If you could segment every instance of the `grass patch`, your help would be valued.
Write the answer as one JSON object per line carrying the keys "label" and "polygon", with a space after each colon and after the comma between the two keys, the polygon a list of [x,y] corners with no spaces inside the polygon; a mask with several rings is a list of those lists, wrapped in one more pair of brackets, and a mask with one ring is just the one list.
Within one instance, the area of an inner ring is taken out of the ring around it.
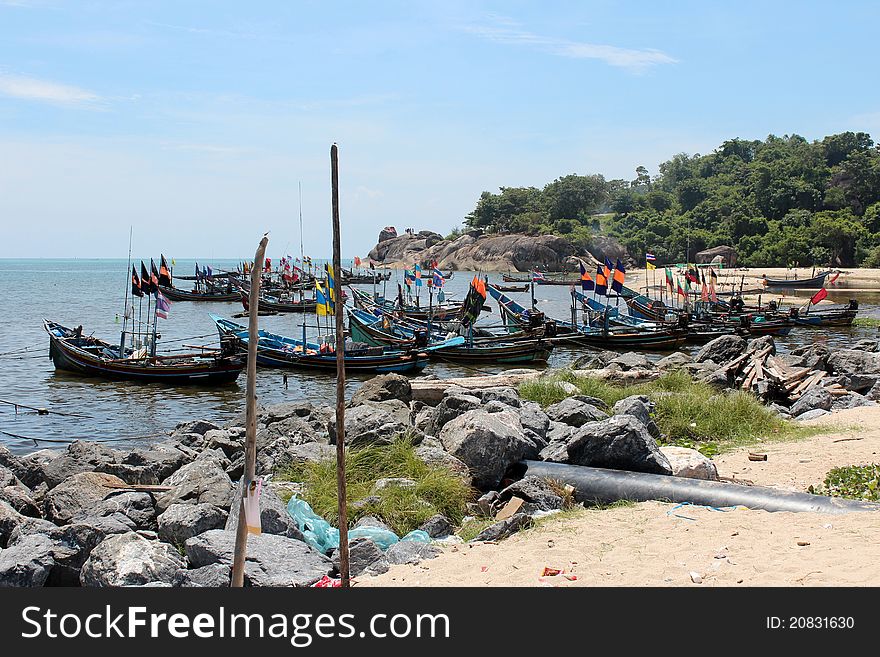
{"label": "grass patch", "polygon": [[822,485],[817,487],[809,486],[809,492],[817,494],[850,499],[876,502],[880,501],[880,465],[875,464],[856,466],[849,466],[834,468],[828,472]]}
{"label": "grass patch", "polygon": [[852,325],[856,327],[869,328],[880,328],[880,318],[864,317],[856,317],[853,322]]}
{"label": "grass patch", "polygon": [[781,419],[751,394],[743,391],[722,394],[708,384],[696,382],[686,372],[670,372],[653,381],[624,386],[589,377],[578,377],[568,371],[554,376],[522,384],[519,389],[521,397],[537,402],[545,406],[555,403],[569,396],[560,384],[566,382],[574,385],[579,393],[601,399],[610,407],[620,400],[632,395],[647,395],[656,404],[654,418],[665,438],[665,443],[695,448],[710,457],[723,449],[752,443],[760,439],[802,437],[806,429]]}
{"label": "grass patch", "polygon": [[471,518],[463,524],[457,534],[464,542],[468,542],[474,539],[485,529],[496,522],[496,520],[487,518]]}
{"label": "grass patch", "polygon": [[[346,478],[349,503],[348,518],[353,523],[361,517],[370,515],[378,517],[401,536],[418,527],[434,514],[441,513],[454,524],[460,523],[465,514],[467,502],[472,499],[472,490],[468,483],[445,468],[428,465],[416,456],[411,438],[402,435],[390,445],[365,447],[346,451]],[[337,502],[336,459],[298,464],[277,474],[279,479],[303,482],[303,497],[315,511],[333,525],[338,523]],[[417,482],[414,487],[389,486],[376,493],[379,501],[353,507],[351,503],[369,497],[376,480],[387,477],[403,477]]]}

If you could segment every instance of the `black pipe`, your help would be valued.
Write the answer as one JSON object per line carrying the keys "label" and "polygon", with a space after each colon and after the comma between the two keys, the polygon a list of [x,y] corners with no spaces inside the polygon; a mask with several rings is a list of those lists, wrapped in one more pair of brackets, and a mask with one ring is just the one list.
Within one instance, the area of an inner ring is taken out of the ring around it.
{"label": "black pipe", "polygon": [[518,469],[528,475],[557,480],[575,487],[575,500],[589,504],[609,504],[620,500],[639,501],[653,500],[718,507],[739,506],[768,511],[803,512],[818,512],[840,514],[856,511],[880,511],[880,504],[751,486],[680,477],[632,472],[538,461],[521,461]]}

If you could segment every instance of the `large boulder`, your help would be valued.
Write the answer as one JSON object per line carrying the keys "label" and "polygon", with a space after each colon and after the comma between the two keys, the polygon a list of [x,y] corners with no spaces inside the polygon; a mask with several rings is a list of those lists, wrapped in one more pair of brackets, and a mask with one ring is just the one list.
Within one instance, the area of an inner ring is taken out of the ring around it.
{"label": "large boulder", "polygon": [[83,472],[70,476],[47,493],[44,504],[46,518],[57,524],[65,524],[78,514],[89,509],[101,501],[108,495],[126,486],[125,482],[113,475],[95,472]]}
{"label": "large boulder", "polygon": [[55,566],[55,555],[57,548],[57,544],[46,536],[39,534],[33,534],[25,537],[12,547],[0,551],[0,587],[40,587],[45,585],[49,579]]}
{"label": "large boulder", "polygon": [[720,365],[729,361],[743,353],[747,346],[746,340],[741,337],[734,335],[723,335],[714,339],[707,343],[699,350],[694,359],[695,362],[702,362],[710,360]]}
{"label": "large boulder", "polygon": [[508,537],[521,530],[531,527],[533,523],[531,516],[525,513],[516,513],[511,517],[493,524],[483,529],[471,542],[490,541],[497,541]]}
{"label": "large boulder", "polygon": [[33,498],[29,489],[22,485],[13,485],[0,488],[0,500],[7,502],[7,503],[19,512],[27,516],[41,518],[42,514],[41,506]]}
{"label": "large boulder", "polygon": [[572,396],[546,408],[546,414],[551,421],[560,422],[575,427],[579,427],[587,423],[604,419],[608,417],[606,413],[590,403],[580,396]]}
{"label": "large boulder", "polygon": [[405,540],[407,541],[400,541],[392,545],[385,551],[384,558],[391,564],[416,564],[424,560],[437,557],[441,552],[439,548],[430,544],[417,541]]}
{"label": "large boulder", "polygon": [[644,426],[636,417],[627,415],[618,415],[604,421],[586,423],[574,432],[567,442],[552,443],[540,453],[543,460],[579,465],[668,475],[672,475],[672,467]]}
{"label": "large boulder", "polygon": [[[371,575],[379,575],[389,570],[389,563],[385,558],[383,551],[373,540],[367,537],[360,537],[349,541],[349,572],[351,577],[356,577],[362,574]],[[338,548],[332,552],[331,559],[337,571],[340,567],[340,556]]]}
{"label": "large boulder", "polygon": [[546,441],[548,431],[550,427],[551,420],[538,403],[527,401],[521,404],[519,414],[521,423],[528,437],[535,441]]}
{"label": "large boulder", "polygon": [[[245,572],[245,584],[252,586],[309,586],[334,570],[331,560],[301,541],[278,535],[261,534],[249,536]],[[196,568],[216,563],[231,565],[233,557],[235,541],[235,532],[222,530],[211,530],[186,541],[185,548],[190,564]]]}
{"label": "large boulder", "polygon": [[148,493],[129,491],[112,493],[95,505],[78,514],[71,521],[76,522],[88,517],[105,517],[121,515],[128,519],[131,526],[139,530],[156,530],[156,511],[152,495]]}
{"label": "large boulder", "polygon": [[677,370],[694,361],[693,360],[692,356],[683,352],[675,352],[658,360],[656,365],[659,369],[666,370]]}
{"label": "large boulder", "polygon": [[303,418],[307,418],[314,412],[315,408],[313,403],[306,400],[296,400],[298,401],[284,402],[268,406],[264,408],[260,414],[260,421],[266,425],[295,416]]}
{"label": "large boulder", "polygon": [[834,400],[833,396],[826,388],[816,385],[808,387],[798,400],[791,405],[789,412],[792,416],[797,417],[809,411],[820,409],[827,411],[831,410]]}
{"label": "large boulder", "polygon": [[173,546],[164,543],[149,540],[136,533],[127,533],[109,537],[94,548],[82,568],[80,579],[83,586],[98,587],[112,587],[146,585],[156,582],[172,583],[178,571],[186,567],[185,561]]}
{"label": "large boulder", "polygon": [[20,513],[5,501],[0,500],[0,549],[7,547],[8,541],[14,530],[26,520],[25,516]]}
{"label": "large boulder", "polygon": [[414,452],[417,457],[428,465],[434,467],[442,467],[463,478],[469,479],[471,475],[468,466],[459,459],[440,448],[423,445],[419,445]]}
{"label": "large boulder", "polygon": [[708,480],[718,480],[716,465],[708,458],[696,450],[677,446],[661,446],[660,450],[670,463],[674,476]]}
{"label": "large boulder", "polygon": [[190,422],[178,423],[172,433],[172,437],[176,434],[195,434],[203,436],[208,431],[214,429],[220,429],[219,426],[212,422],[204,420],[195,420]]}
{"label": "large boulder", "polygon": [[398,374],[390,373],[372,378],[363,383],[353,395],[349,405],[353,407],[369,401],[380,402],[395,399],[408,404],[412,401],[412,391],[410,382],[408,378]]}
{"label": "large boulder", "polygon": [[[289,514],[287,510],[287,506],[278,495],[274,486],[270,483],[264,481],[259,501],[261,528],[263,533],[280,535],[299,540],[305,540],[297,524]],[[234,530],[237,526],[240,510],[240,488],[235,493],[230,505],[230,512],[225,524],[225,529]]]}
{"label": "large boulder", "polygon": [[498,485],[509,467],[524,458],[535,458],[536,449],[526,437],[518,415],[513,410],[488,414],[480,410],[472,410],[448,422],[438,436],[445,450],[467,465],[471,473],[474,485],[478,488],[492,488]]}
{"label": "large boulder", "polygon": [[43,468],[43,478],[51,489],[75,474],[86,472],[106,472],[109,466],[118,462],[124,454],[122,451],[108,447],[104,444],[86,441],[74,441],[58,457],[46,463]]}
{"label": "large boulder", "polygon": [[626,352],[612,359],[608,364],[618,364],[622,370],[652,370],[656,367],[644,354],[637,352]]}
{"label": "large boulder", "polygon": [[827,368],[833,374],[849,374],[847,375],[859,374],[863,375],[870,374],[880,374],[880,353],[874,353],[866,351],[851,349],[837,349],[829,353],[827,360]]}
{"label": "large boulder", "polygon": [[494,386],[473,391],[474,396],[477,396],[484,405],[494,401],[513,408],[521,408],[522,402],[516,389],[509,386]]}
{"label": "large boulder", "polygon": [[652,418],[652,414],[655,408],[655,404],[646,395],[634,395],[620,400],[613,405],[613,415],[630,415],[635,417],[645,425],[649,432],[655,439],[660,437],[660,430]]}
{"label": "large boulder", "polygon": [[454,531],[454,527],[446,517],[441,514],[436,514],[420,525],[419,530],[426,532],[432,538],[440,538],[451,535]]}
{"label": "large boulder", "polygon": [[561,509],[564,503],[563,499],[550,485],[546,479],[534,476],[527,476],[499,492],[499,501],[504,504],[514,497],[522,498],[524,502],[519,511],[530,515],[538,511],[548,511]]}
{"label": "large boulder", "polygon": [[170,506],[177,503],[198,504],[211,504],[228,510],[233,488],[233,483],[225,471],[224,463],[203,453],[197,460],[183,467],[162,483],[173,488],[169,491],[164,493],[156,499],[156,507],[160,514]]}
{"label": "large boulder", "polygon": [[479,397],[473,394],[467,393],[447,393],[441,400],[439,404],[434,408],[431,418],[426,427],[425,432],[429,435],[437,436],[446,424],[449,421],[469,411],[479,409],[482,403]]}
{"label": "large boulder", "polygon": [[226,564],[215,563],[205,566],[188,570],[178,570],[172,583],[173,586],[178,587],[221,588],[226,588],[230,586],[232,570],[231,566]]}
{"label": "large boulder", "polygon": [[[397,400],[390,400],[382,402],[366,402],[347,411],[345,415],[345,443],[355,448],[364,446],[390,444],[398,436],[412,429],[410,422],[410,413],[408,405]],[[328,429],[331,444],[335,444],[337,436],[336,429],[336,422],[335,417],[328,422]]]}
{"label": "large boulder", "polygon": [[229,514],[225,510],[211,504],[204,503],[194,504],[177,504],[172,504],[157,518],[158,526],[158,535],[162,540],[175,545],[182,545],[188,539],[209,530],[224,527]]}

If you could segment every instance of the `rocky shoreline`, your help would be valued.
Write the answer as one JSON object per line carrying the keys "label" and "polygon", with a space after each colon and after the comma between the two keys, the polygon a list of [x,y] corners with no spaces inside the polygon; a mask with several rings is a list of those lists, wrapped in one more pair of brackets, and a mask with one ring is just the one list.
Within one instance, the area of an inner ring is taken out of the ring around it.
{"label": "rocky shoreline", "polygon": [[[62,451],[43,450],[19,457],[0,447],[0,586],[227,586],[229,582],[237,511],[233,504],[244,465],[242,419],[224,428],[203,419],[182,424],[163,441],[139,449],[122,450],[94,442],[76,441]],[[552,482],[532,477],[514,481],[510,473],[524,459],[709,479],[718,478],[713,462],[695,450],[665,445],[653,415],[654,405],[647,396],[630,396],[608,407],[602,400],[582,395],[570,382],[552,381],[568,397],[545,407],[520,397],[515,382],[553,377],[554,373],[508,372],[465,387],[456,382],[385,375],[367,381],[353,396],[346,412],[346,437],[352,448],[389,444],[402,434],[411,436],[418,458],[466,480],[476,491],[467,511],[487,523],[473,541],[498,540],[531,525],[534,518],[567,508],[569,495]],[[268,478],[260,500],[263,534],[248,538],[247,586],[311,586],[338,574],[332,550],[315,550],[283,500],[297,485]],[[843,395],[816,384],[788,406],[765,400],[781,418],[803,420],[844,408],[873,405],[880,396],[880,357],[877,341],[862,341],[850,349],[829,352],[821,343],[776,358],[818,374]],[[776,351],[771,338],[734,342],[726,335],[707,344],[694,358],[677,352],[654,363],[640,354],[601,352],[582,358],[573,373],[620,381],[647,380],[678,369],[721,390],[741,387],[734,367],[725,366],[743,355]],[[332,407],[293,401],[259,409],[257,474],[265,477],[292,464],[333,459],[336,430]],[[424,540],[402,540],[386,547],[365,536],[352,542],[352,571],[355,576],[377,575],[397,563],[415,563],[440,552],[428,539],[460,543],[450,520],[436,515],[419,528]],[[366,516],[356,526],[391,530],[378,518]],[[407,486],[405,480],[386,480],[382,486]]]}

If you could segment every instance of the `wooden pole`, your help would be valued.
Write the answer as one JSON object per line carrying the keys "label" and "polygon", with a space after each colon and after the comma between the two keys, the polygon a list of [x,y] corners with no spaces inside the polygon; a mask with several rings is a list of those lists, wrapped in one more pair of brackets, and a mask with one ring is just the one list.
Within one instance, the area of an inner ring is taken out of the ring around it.
{"label": "wooden pole", "polygon": [[244,497],[255,477],[256,435],[256,369],[258,334],[258,311],[260,286],[264,257],[268,239],[265,233],[258,246],[255,256],[255,264],[251,271],[251,285],[249,293],[249,309],[246,404],[245,468],[240,488],[241,496],[235,543],[231,587],[244,587],[244,570],[248,531],[245,516]]}
{"label": "wooden pole", "polygon": [[[337,378],[336,395],[336,437],[337,459],[337,487],[340,569],[341,586],[346,589],[350,586],[346,480],[345,475],[345,384],[344,351],[345,342],[344,333],[344,303],[337,292],[335,309],[336,329]],[[338,278],[341,271],[338,165],[338,149],[335,142],[331,147],[332,226],[333,230],[333,257],[334,269]]]}

